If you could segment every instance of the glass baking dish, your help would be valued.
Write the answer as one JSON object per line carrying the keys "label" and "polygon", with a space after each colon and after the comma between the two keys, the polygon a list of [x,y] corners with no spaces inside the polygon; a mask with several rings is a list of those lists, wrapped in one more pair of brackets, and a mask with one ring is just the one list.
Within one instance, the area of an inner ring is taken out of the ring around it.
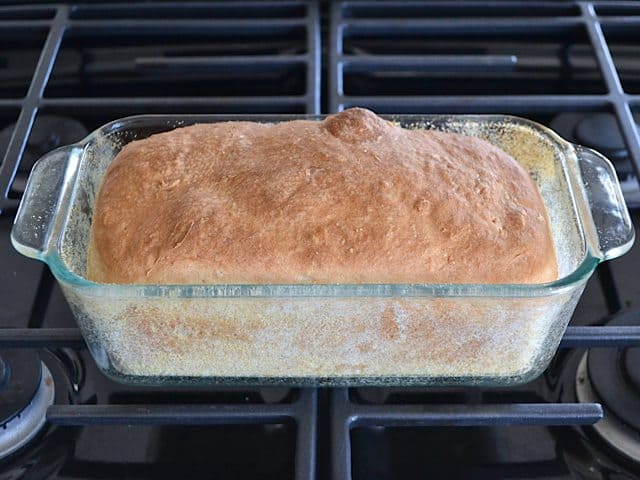
{"label": "glass baking dish", "polygon": [[93,205],[105,171],[122,146],[131,141],[188,124],[237,120],[276,122],[322,116],[177,116],[149,115],[119,119],[98,129],[80,143],[55,150],[41,158],[33,168],[12,230],[12,241],[17,251],[46,263],[57,278],[98,366],[109,376],[126,383],[161,384],[396,385],[510,385],[528,381],[545,370],[560,341],[585,284],[599,262],[624,254],[633,244],[634,232],[612,164],[599,153],[567,142],[547,128],[526,119],[501,115],[427,116],[404,115],[386,117],[407,128],[438,129],[481,137],[508,152],[529,171],[539,187],[549,215],[559,266],[559,280],[550,283],[527,285],[483,284],[114,285],[93,283],[84,277]]}

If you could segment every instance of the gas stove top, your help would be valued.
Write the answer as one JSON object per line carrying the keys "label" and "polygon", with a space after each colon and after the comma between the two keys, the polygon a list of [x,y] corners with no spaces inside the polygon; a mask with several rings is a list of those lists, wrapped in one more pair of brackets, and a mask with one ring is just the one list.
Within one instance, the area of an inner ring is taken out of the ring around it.
{"label": "gas stove top", "polygon": [[636,280],[640,264],[640,245],[618,260],[602,264],[588,285],[551,367],[535,381],[517,388],[353,388],[349,389],[223,388],[174,389],[131,387],[113,382],[97,371],[59,288],[47,268],[18,254],[10,247],[9,232],[29,171],[39,156],[58,146],[72,143],[106,122],[136,113],[327,113],[358,104],[381,113],[494,113],[522,115],[546,124],[568,139],[601,150],[614,162],[636,225],[640,224],[637,176],[640,169],[640,140],[636,123],[640,120],[640,5],[633,2],[418,2],[356,1],[323,3],[284,0],[268,2],[226,2],[0,6],[0,352],[0,478],[180,478],[184,477],[334,479],[439,478],[640,479],[640,285]]}

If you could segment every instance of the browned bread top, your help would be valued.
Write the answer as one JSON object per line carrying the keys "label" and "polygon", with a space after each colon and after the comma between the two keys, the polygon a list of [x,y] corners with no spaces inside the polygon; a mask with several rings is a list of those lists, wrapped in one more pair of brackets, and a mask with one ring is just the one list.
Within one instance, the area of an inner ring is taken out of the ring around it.
{"label": "browned bread top", "polygon": [[272,124],[233,122],[193,125],[127,144],[110,165],[95,204],[86,276],[97,282],[132,284],[222,283],[539,283],[557,279],[557,264],[546,212],[536,185],[524,169],[506,153],[481,139],[448,133],[400,128],[363,109],[354,108],[318,121],[301,120]]}

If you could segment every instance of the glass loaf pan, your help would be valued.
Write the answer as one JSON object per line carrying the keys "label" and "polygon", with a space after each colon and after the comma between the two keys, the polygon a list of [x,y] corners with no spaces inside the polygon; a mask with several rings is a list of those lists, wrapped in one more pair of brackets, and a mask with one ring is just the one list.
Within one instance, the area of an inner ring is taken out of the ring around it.
{"label": "glass loaf pan", "polygon": [[599,262],[624,254],[634,242],[634,232],[615,173],[609,161],[597,152],[566,142],[548,128],[524,119],[502,115],[442,116],[387,116],[404,127],[445,130],[481,137],[508,152],[530,172],[542,194],[549,216],[559,264],[560,279],[551,283],[528,285],[467,284],[253,285],[113,285],[93,283],[84,277],[93,205],[105,170],[125,143],[188,124],[237,120],[276,122],[321,116],[170,116],[154,115],[123,118],[101,127],[79,143],[50,152],[33,167],[12,233],[13,245],[23,254],[45,262],[58,280],[97,364],[106,374],[122,382],[151,384],[403,385],[507,385],[525,382],[542,373],[553,356],[585,284]]}

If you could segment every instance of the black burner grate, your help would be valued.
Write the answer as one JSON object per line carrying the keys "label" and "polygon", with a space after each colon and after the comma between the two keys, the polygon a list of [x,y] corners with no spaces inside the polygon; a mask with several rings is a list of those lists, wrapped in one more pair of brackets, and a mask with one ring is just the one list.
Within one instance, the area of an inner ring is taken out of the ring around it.
{"label": "black burner grate", "polygon": [[[625,39],[632,43],[634,34],[640,26],[640,6],[629,2],[564,2],[483,2],[458,2],[454,5],[445,5],[440,2],[384,2],[352,1],[332,4],[330,23],[329,58],[329,104],[332,112],[356,105],[370,107],[380,112],[400,113],[509,113],[530,115],[567,110],[613,110],[637,172],[640,168],[640,136],[635,126],[632,110],[640,105],[636,74],[632,62],[618,74],[611,54],[632,57],[633,47],[623,48]],[[609,37],[614,39],[614,48],[610,49],[607,43]],[[615,45],[620,38],[622,46]]]}
{"label": "black burner grate", "polygon": [[[634,67],[640,45],[630,37],[640,26],[640,6],[631,2],[480,2],[348,1],[331,5],[328,58],[329,108],[334,112],[353,106],[362,106],[386,113],[507,113],[526,115],[548,124],[552,114],[567,111],[610,111],[615,115],[636,174],[640,171],[640,138],[632,110],[640,104]],[[346,479],[375,472],[375,467],[363,468],[351,451],[354,444],[362,446],[363,428],[411,427],[517,425],[562,425],[595,423],[602,414],[598,404],[540,403],[479,403],[477,398],[463,403],[405,403],[370,405],[353,398],[358,389],[334,390],[332,397],[332,478]],[[640,326],[617,330],[613,327],[569,326],[561,347],[585,348],[599,346],[621,347],[640,344]],[[618,311],[623,305],[610,267],[605,263],[597,271],[609,312]],[[607,45],[608,38],[615,39],[612,48]],[[498,394],[493,400],[506,397]],[[492,400],[485,394],[484,402]]]}
{"label": "black burner grate", "polygon": [[[5,130],[6,143],[0,143],[0,202],[3,266],[1,327],[30,327],[23,329],[2,328],[0,344],[42,349],[85,348],[77,328],[44,328],[53,310],[64,315],[54,323],[71,324],[67,306],[60,308],[60,292],[48,270],[26,264],[12,252],[8,240],[11,217],[16,211],[27,173],[35,157],[67,140],[55,138],[34,142],[53,123],[66,123],[62,136],[82,135],[74,120],[91,130],[118,117],[140,113],[320,113],[319,10],[317,3],[300,1],[244,2],[240,9],[236,2],[33,6],[0,7],[0,131]],[[169,452],[163,457],[195,463],[182,472],[216,464],[233,476],[257,471],[266,478],[314,478],[316,466],[316,394],[314,390],[291,390],[289,396],[266,402],[251,389],[231,395],[224,388],[198,392],[135,394],[135,388],[124,393],[88,398],[89,404],[56,403],[47,413],[48,423],[72,432],[78,425],[107,436],[109,425],[126,425],[128,429],[160,428],[192,439],[183,441],[184,448],[203,439],[225,439],[226,449],[210,445],[221,453],[237,445],[247,452],[258,452],[260,439],[270,441],[283,452],[277,457],[240,462],[235,458],[198,458],[191,452]],[[163,478],[171,474],[171,465],[163,466],[131,465],[122,470],[118,465],[84,460],[76,458],[67,473],[73,476],[111,475],[115,478],[136,472]],[[105,379],[87,379],[100,385]],[[206,426],[216,426],[216,430],[201,430]]]}
{"label": "black burner grate", "polygon": [[10,190],[34,120],[39,112],[52,113],[63,112],[86,121],[88,127],[94,127],[120,116],[138,113],[204,112],[209,113],[320,113],[319,65],[320,39],[318,6],[314,2],[294,1],[268,2],[245,2],[240,9],[233,2],[164,4],[4,7],[0,12],[0,117],[15,115],[16,109],[20,109],[12,139],[8,144],[0,170],[0,211],[16,210],[19,200]]}
{"label": "black burner grate", "polygon": [[[39,120],[51,122],[63,115],[81,121],[88,130],[121,116],[138,113],[320,113],[321,97],[321,5],[312,1],[243,2],[241,9],[232,2],[0,7],[0,130],[16,122],[5,151],[0,150],[0,258],[4,262],[0,275],[0,328],[0,344],[0,348],[68,349],[84,352],[84,341],[74,323],[51,274],[41,266],[12,252],[8,239],[11,218],[19,202],[21,173],[29,169],[27,154]],[[640,141],[632,115],[640,104],[640,76],[636,67],[640,5],[633,2],[431,2],[348,1],[327,4],[326,75],[326,111],[337,111],[353,105],[370,107],[381,113],[519,113],[547,123],[558,112],[608,111],[614,114],[636,173],[640,172]],[[485,428],[491,426],[585,425],[597,422],[604,412],[599,404],[553,403],[542,397],[522,395],[519,389],[410,392],[406,389],[375,390],[373,395],[365,389],[297,390],[272,402],[245,401],[213,389],[203,402],[193,403],[197,395],[174,395],[177,406],[134,388],[81,405],[56,403],[48,411],[49,424],[63,427],[156,426],[284,425],[294,442],[294,478],[351,478],[354,464],[364,460],[351,452],[379,429],[441,427]],[[640,346],[640,327],[571,326],[563,337],[563,348]],[[607,263],[597,270],[607,314],[625,307],[615,272]],[[92,476],[92,468],[116,468],[104,464],[80,463],[70,475]],[[119,471],[103,470],[117,477]]]}

